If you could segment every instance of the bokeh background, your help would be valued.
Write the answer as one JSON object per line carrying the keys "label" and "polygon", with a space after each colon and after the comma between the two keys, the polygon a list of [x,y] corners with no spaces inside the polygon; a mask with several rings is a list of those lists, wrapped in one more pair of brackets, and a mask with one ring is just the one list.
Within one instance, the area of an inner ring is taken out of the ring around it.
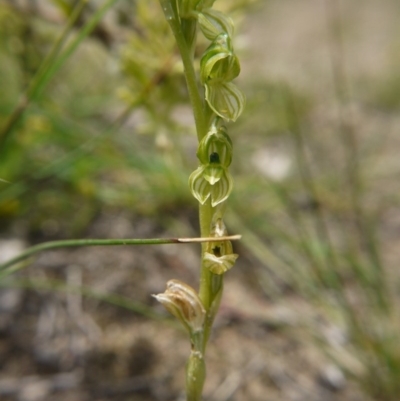
{"label": "bokeh background", "polygon": [[[229,13],[237,25],[234,44],[243,68],[237,83],[247,97],[246,110],[237,122],[228,127],[234,145],[233,174],[236,186],[229,200],[226,222],[230,232],[244,235],[234,248],[241,258],[226,276],[224,295],[207,354],[208,368],[205,401],[398,401],[400,397],[399,257],[400,253],[399,183],[400,115],[400,3],[396,0],[217,0],[214,6]],[[0,0],[0,264],[30,245],[49,240],[76,238],[138,238],[198,236],[197,205],[188,188],[188,176],[196,167],[197,141],[178,54],[157,0]],[[166,281],[175,277],[197,287],[200,249],[198,245],[165,245],[161,246],[90,248],[48,251],[31,260],[19,272],[0,280],[0,399],[17,401],[183,400],[184,367],[190,346],[184,332],[150,295],[164,291]],[[201,38],[196,54],[199,58],[207,45]]]}

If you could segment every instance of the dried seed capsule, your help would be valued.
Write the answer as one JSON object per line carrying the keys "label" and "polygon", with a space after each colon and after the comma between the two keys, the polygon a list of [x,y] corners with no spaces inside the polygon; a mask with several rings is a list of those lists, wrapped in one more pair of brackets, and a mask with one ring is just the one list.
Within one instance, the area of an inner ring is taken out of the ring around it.
{"label": "dried seed capsule", "polygon": [[190,334],[192,334],[203,330],[203,326],[206,312],[197,294],[193,288],[186,284],[178,280],[171,280],[167,282],[167,288],[164,293],[153,295],[169,312],[181,321],[188,330]]}

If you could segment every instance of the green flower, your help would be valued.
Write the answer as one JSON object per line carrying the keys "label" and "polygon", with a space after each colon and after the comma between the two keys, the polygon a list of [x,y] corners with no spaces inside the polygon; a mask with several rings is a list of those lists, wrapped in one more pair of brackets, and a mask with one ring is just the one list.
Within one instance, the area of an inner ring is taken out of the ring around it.
{"label": "green flower", "polygon": [[239,75],[240,71],[240,64],[238,58],[234,53],[230,37],[226,32],[218,35],[204,53],[200,63],[200,78],[203,85],[205,85],[205,97],[208,104],[213,111],[219,116],[226,120],[230,120],[235,121],[242,112],[245,104],[245,98],[242,93],[231,81]]}
{"label": "green flower", "polygon": [[204,266],[209,269],[213,273],[219,275],[223,274],[227,271],[231,269],[235,263],[238,256],[237,254],[231,254],[217,257],[219,256],[206,252],[205,251],[203,259]]}
{"label": "green flower", "polygon": [[225,171],[226,171],[224,167],[223,167],[219,164],[215,163],[211,163],[207,165],[206,165],[202,171],[203,171],[203,176],[206,181],[212,186],[213,186],[220,181]]}
{"label": "green flower", "polygon": [[205,84],[205,97],[211,109],[218,115],[224,119],[234,121],[239,117],[243,110],[245,105],[245,97],[241,91],[232,83],[228,82],[218,82],[216,83],[209,83]]}
{"label": "green flower", "polygon": [[231,176],[227,169],[219,164],[215,163],[201,166],[192,173],[189,179],[190,188],[193,195],[202,205],[211,197],[211,204],[213,208],[227,199],[231,192],[233,187],[233,181]]}
{"label": "green flower", "polygon": [[230,82],[240,74],[240,64],[238,58],[234,53],[230,38],[227,33],[222,33],[217,36],[206,50],[200,61],[200,79],[203,84],[209,84],[217,82]]}
{"label": "green flower", "polygon": [[216,218],[213,222],[211,229],[210,236],[216,238],[216,241],[207,243],[206,250],[204,254],[203,261],[204,266],[216,275],[220,275],[231,269],[239,256],[233,253],[232,243],[229,241],[218,241],[218,237],[222,237],[228,235],[225,225],[222,218]]}
{"label": "green flower", "polygon": [[207,134],[201,141],[198,148],[197,155],[201,163],[205,165],[211,163],[219,163],[223,166],[228,168],[231,163],[232,159],[232,143],[230,138],[227,133],[226,127],[223,126],[217,127],[213,125],[210,130]]}

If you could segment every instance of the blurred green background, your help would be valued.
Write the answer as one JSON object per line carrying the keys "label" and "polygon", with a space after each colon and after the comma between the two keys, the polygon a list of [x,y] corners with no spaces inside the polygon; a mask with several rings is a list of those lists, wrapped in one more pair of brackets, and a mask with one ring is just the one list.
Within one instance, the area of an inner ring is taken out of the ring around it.
{"label": "blurred green background", "polygon": [[[233,174],[236,186],[228,204],[227,225],[232,233],[243,233],[237,270],[250,271],[245,284],[268,302],[293,306],[293,299],[307,300],[315,314],[301,322],[341,370],[361,383],[363,399],[343,392],[328,399],[398,401],[400,392],[400,357],[398,312],[400,233],[398,177],[400,166],[398,161],[400,118],[400,4],[395,0],[314,1],[238,0],[217,0],[216,7],[229,12],[236,24],[235,46],[243,69],[237,83],[247,96],[246,110],[239,120],[228,127],[234,145]],[[189,191],[187,179],[198,163],[195,156],[197,143],[181,65],[174,42],[156,0],[87,1],[49,0],[26,1],[0,0],[0,237],[17,237],[32,243],[53,239],[109,235],[94,227],[105,216],[125,216],[135,227],[136,221],[151,221],[154,227],[143,235],[197,235],[197,206]],[[334,348],[314,326],[316,316],[342,328],[347,340]],[[208,44],[201,40],[195,55],[199,58]],[[247,395],[247,400],[274,399]]]}

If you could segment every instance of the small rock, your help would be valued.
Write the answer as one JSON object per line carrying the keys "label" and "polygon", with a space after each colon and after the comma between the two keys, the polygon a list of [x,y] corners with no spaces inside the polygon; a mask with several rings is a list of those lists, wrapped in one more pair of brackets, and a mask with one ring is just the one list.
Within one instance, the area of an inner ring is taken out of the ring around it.
{"label": "small rock", "polygon": [[277,150],[272,150],[263,148],[256,151],[252,156],[251,160],[253,165],[260,173],[269,178],[275,181],[281,181],[286,178],[289,174],[290,170],[292,166],[292,161],[289,155],[283,153]]}
{"label": "small rock", "polygon": [[337,392],[341,390],[345,387],[346,383],[346,379],[342,371],[335,365],[330,364],[325,367],[321,372],[319,378],[320,382],[323,386],[329,390]]}
{"label": "small rock", "polygon": [[48,381],[44,380],[36,380],[38,381],[33,381],[27,384],[21,388],[18,394],[18,401],[39,401],[49,395],[51,388]]}
{"label": "small rock", "polygon": [[20,304],[22,299],[22,290],[18,289],[10,288],[3,288],[5,289],[0,289],[0,313],[11,313],[15,311]]}
{"label": "small rock", "polygon": [[24,241],[17,239],[9,239],[7,240],[0,240],[0,263],[6,262],[8,260],[16,256],[22,252],[25,248],[26,247]]}

